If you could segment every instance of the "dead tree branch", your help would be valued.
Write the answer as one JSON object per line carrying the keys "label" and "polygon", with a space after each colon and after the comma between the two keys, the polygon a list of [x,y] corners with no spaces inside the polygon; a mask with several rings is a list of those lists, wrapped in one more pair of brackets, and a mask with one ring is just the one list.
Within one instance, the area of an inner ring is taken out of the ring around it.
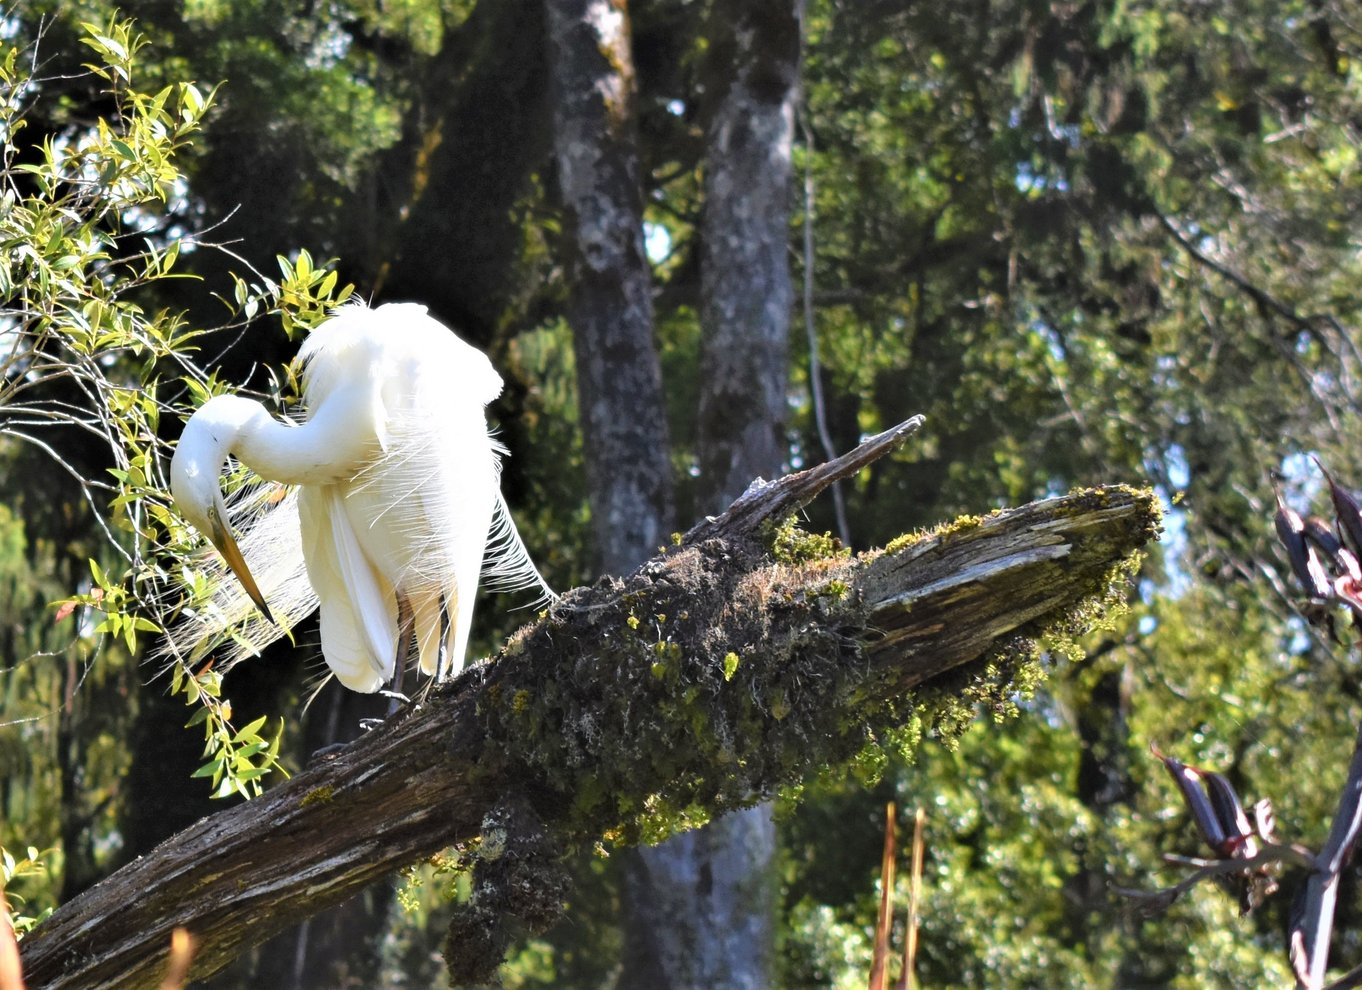
{"label": "dead tree branch", "polygon": [[337,902],[401,867],[453,845],[482,841],[485,859],[508,842],[499,823],[522,816],[536,820],[538,851],[600,840],[645,841],[770,795],[774,790],[851,756],[916,713],[912,691],[960,667],[1018,649],[1049,627],[1073,631],[1110,590],[1117,573],[1158,531],[1158,506],[1153,494],[1118,487],[1089,490],[968,521],[858,556],[777,562],[769,552],[771,526],[830,483],[899,445],[916,423],[885,433],[829,465],[751,489],[726,513],[697,525],[679,544],[624,579],[608,578],[568,594],[541,621],[517,634],[492,662],[477,666],[339,753],[252,801],[202,820],[59,909],[21,946],[29,984],[49,988],[130,988],[151,985],[164,965],[169,932],[183,926],[198,940],[193,977],[213,973],[246,947]]}

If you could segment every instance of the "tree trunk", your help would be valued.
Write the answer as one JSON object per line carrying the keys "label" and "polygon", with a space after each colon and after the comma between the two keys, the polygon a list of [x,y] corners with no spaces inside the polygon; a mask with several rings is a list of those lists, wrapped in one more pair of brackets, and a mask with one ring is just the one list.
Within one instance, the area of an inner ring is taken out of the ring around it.
{"label": "tree trunk", "polygon": [[[799,0],[725,0],[716,6],[706,78],[706,157],[701,229],[701,383],[697,445],[700,474],[698,512],[715,513],[743,492],[753,479],[777,477],[784,462],[789,330],[793,293],[788,265],[794,111],[798,93],[802,6]],[[725,815],[705,828],[638,851],[626,858],[624,986],[668,988],[763,988],[771,985],[774,948],[775,828],[769,803]]]}
{"label": "tree trunk", "polygon": [[[988,678],[1028,651],[1028,638],[1054,627],[1070,633],[1098,616],[1094,601],[1110,601],[1115,572],[1157,532],[1157,501],[1151,493],[1115,488],[1081,492],[976,520],[859,556],[780,565],[758,549],[767,526],[898,438],[878,437],[828,469],[805,472],[752,492],[625,580],[605,580],[566,595],[537,625],[515,636],[494,662],[476,666],[337,754],[250,802],[202,820],[59,909],[22,946],[28,984],[48,990],[146,987],[156,982],[174,926],[185,926],[200,940],[193,976],[208,976],[244,949],[446,846],[480,842],[480,863],[505,861],[529,831],[558,851],[597,841],[636,842],[754,802],[828,764],[847,760],[888,729],[950,703],[964,682],[956,675],[936,692],[905,697],[914,688],[987,654]],[[522,873],[496,924],[547,923],[560,895]],[[489,976],[500,957],[481,960]]]}
{"label": "tree trunk", "polygon": [[674,515],[667,426],[651,304],[651,278],[643,243],[641,190],[634,109],[634,82],[627,10],[607,0],[547,0],[556,163],[559,193],[565,216],[564,252],[572,294],[568,307],[577,364],[578,391],[597,553],[604,573],[626,573],[667,541]]}
{"label": "tree trunk", "polygon": [[768,801],[754,807],[731,812],[699,829],[677,835],[656,846],[630,850],[625,864],[625,956],[618,986],[631,988],[724,987],[764,988],[770,986],[773,940],[775,827]]}
{"label": "tree trunk", "polygon": [[707,111],[704,199],[701,227],[701,384],[698,443],[705,512],[718,511],[744,490],[755,477],[776,477],[789,451],[785,435],[790,320],[794,296],[788,267],[793,127],[798,88],[802,9],[801,0],[725,0],[717,5],[705,88],[712,101]]}

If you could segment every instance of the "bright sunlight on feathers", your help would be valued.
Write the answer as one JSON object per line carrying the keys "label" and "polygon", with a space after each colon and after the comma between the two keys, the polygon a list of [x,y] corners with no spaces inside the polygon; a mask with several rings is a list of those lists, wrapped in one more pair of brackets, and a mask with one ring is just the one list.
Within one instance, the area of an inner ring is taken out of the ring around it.
{"label": "bright sunlight on feathers", "polygon": [[[522,543],[500,491],[500,446],[488,433],[484,408],[501,393],[502,382],[486,357],[412,303],[370,307],[346,304],[312,333],[301,349],[304,422],[295,425],[274,419],[260,403],[237,396],[214,396],[188,420],[172,462],[170,487],[182,516],[209,539],[220,555],[208,563],[209,600],[186,613],[170,631],[159,655],[196,660],[227,637],[226,664],[254,654],[320,605],[322,652],[330,671],[349,689],[370,693],[399,680],[403,664],[414,654],[423,673],[442,680],[463,668],[479,576],[496,590],[537,589],[543,598],[552,596]],[[225,500],[220,476],[231,455],[264,480]]]}

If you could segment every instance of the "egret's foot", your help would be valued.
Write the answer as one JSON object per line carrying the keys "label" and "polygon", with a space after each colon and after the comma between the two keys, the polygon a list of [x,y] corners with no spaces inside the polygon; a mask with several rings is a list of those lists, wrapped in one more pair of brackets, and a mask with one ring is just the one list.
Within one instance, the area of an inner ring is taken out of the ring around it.
{"label": "egret's foot", "polygon": [[399,711],[403,705],[407,705],[411,703],[411,699],[398,691],[394,690],[380,690],[379,694],[389,699],[389,705],[385,717],[391,717]]}
{"label": "egret's foot", "polygon": [[386,720],[385,718],[362,718],[359,722],[360,728],[364,731],[371,731],[383,725]]}
{"label": "egret's foot", "polygon": [[341,742],[327,745],[316,750],[310,755],[307,766],[314,766],[320,763],[329,761],[337,757],[346,747],[348,743]]}

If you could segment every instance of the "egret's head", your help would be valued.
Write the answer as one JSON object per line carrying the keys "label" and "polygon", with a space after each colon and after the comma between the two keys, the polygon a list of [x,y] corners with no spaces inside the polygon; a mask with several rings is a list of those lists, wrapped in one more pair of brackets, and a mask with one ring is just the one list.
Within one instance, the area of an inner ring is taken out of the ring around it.
{"label": "egret's head", "polygon": [[232,533],[220,482],[221,471],[244,426],[248,423],[258,407],[248,400],[230,396],[217,396],[205,403],[187,422],[171,463],[171,493],[181,515],[213,544],[266,618],[274,621]]}

